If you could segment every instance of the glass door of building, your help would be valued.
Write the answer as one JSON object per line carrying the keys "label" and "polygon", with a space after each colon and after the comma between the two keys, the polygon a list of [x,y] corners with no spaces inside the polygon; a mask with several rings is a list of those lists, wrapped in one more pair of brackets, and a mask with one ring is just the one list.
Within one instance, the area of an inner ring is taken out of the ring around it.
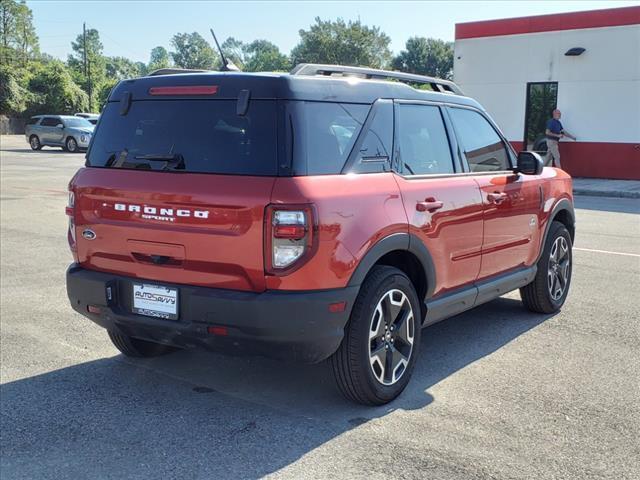
{"label": "glass door of building", "polygon": [[556,108],[557,102],[558,86],[558,82],[531,82],[527,84],[524,138],[523,144],[526,150],[535,151],[546,157],[547,148],[545,135],[546,123],[552,116],[552,111]]}

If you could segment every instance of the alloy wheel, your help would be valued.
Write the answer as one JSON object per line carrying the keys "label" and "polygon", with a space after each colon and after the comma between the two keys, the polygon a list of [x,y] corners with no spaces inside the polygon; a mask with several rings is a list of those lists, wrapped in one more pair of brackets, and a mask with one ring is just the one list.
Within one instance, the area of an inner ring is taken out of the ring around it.
{"label": "alloy wheel", "polygon": [[70,152],[75,152],[77,149],[77,145],[76,141],[72,138],[70,138],[67,142],[67,148],[69,151]]}
{"label": "alloy wheel", "polygon": [[548,270],[547,280],[549,292],[553,300],[557,301],[564,295],[569,281],[571,260],[568,243],[564,236],[559,236],[554,242],[550,251],[549,265]]}
{"label": "alloy wheel", "polygon": [[406,371],[413,352],[414,330],[414,313],[409,299],[401,290],[393,289],[386,292],[378,302],[371,319],[369,339],[369,349],[370,365],[375,378],[384,385],[393,385],[401,378]]}

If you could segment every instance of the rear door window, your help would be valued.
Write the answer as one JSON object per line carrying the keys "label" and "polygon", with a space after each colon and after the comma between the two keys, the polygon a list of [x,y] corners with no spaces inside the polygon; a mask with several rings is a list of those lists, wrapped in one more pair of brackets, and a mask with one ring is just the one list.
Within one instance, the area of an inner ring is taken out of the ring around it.
{"label": "rear door window", "polygon": [[450,108],[449,111],[459,142],[463,148],[471,172],[485,172],[510,170],[511,166],[507,150],[502,140],[488,120],[479,113],[470,109],[456,108]]}
{"label": "rear door window", "polygon": [[396,112],[397,132],[397,149],[401,172],[406,175],[421,175],[454,173],[453,161],[449,141],[439,107],[431,105],[405,104],[398,104]]}
{"label": "rear door window", "polygon": [[40,117],[31,117],[27,122],[26,124],[29,125],[35,125],[40,119]]}
{"label": "rear door window", "polygon": [[119,103],[109,103],[102,114],[100,123],[87,158],[87,166],[225,174],[268,176],[277,175],[277,161],[276,102],[268,100],[252,100],[245,116],[236,113],[237,100],[146,100],[133,102],[126,115],[119,115]]}
{"label": "rear door window", "polygon": [[40,125],[43,126],[53,127],[58,125],[62,123],[62,122],[59,118],[51,117],[46,117],[41,121]]}
{"label": "rear door window", "polygon": [[361,134],[362,139],[357,142],[350,161],[349,173],[378,173],[390,170],[390,163],[392,156],[393,132],[393,103],[389,100],[378,100],[370,114],[374,117],[369,121],[368,119],[364,130]]}

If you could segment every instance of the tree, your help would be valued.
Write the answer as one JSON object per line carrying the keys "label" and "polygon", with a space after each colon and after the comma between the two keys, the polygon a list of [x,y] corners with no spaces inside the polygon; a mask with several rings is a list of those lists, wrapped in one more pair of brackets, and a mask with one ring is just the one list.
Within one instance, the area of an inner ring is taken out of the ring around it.
{"label": "tree", "polygon": [[406,72],[427,75],[451,80],[453,72],[453,44],[438,39],[419,37],[410,37],[406,43],[406,50],[401,51],[393,60],[393,68],[399,70]]}
{"label": "tree", "polygon": [[171,56],[176,66],[181,68],[194,69],[214,69],[217,63],[217,56],[210,46],[200,34],[195,32],[191,33],[179,33],[173,36],[172,41],[172,45],[176,51],[171,52]]}
{"label": "tree", "polygon": [[266,40],[256,40],[248,44],[229,36],[222,44],[221,47],[226,58],[230,60],[243,71],[255,72],[262,71],[285,71],[290,69],[290,62],[286,55],[282,54],[276,45]]}
{"label": "tree", "polygon": [[33,96],[28,90],[22,86],[18,75],[14,69],[6,65],[0,66],[0,114],[11,115],[20,115],[25,111],[32,100]]}
{"label": "tree", "polygon": [[221,48],[224,54],[227,59],[232,61],[236,66],[242,70],[245,70],[245,51],[246,45],[242,41],[238,40],[233,37],[229,37],[221,44]]}
{"label": "tree", "polygon": [[109,79],[115,79],[119,80],[137,77],[141,74],[139,67],[136,63],[124,57],[106,57],[106,74]]}
{"label": "tree", "polygon": [[272,43],[266,40],[256,40],[245,46],[244,50],[245,58],[245,70],[253,72],[264,71],[288,71],[291,67],[290,62],[287,56],[281,53],[278,47]]}
{"label": "tree", "polygon": [[167,68],[171,66],[171,60],[168,52],[165,48],[161,46],[157,46],[151,50],[149,63],[147,69],[148,71],[152,71],[163,68]]}
{"label": "tree", "polygon": [[0,0],[0,60],[3,65],[14,64],[20,61],[24,67],[28,60],[38,55],[39,51],[38,40],[33,23],[33,17],[30,9],[23,0],[19,2],[15,0]]}
{"label": "tree", "polygon": [[377,27],[369,27],[364,25],[359,21],[346,23],[340,18],[335,21],[322,21],[319,17],[315,18],[316,23],[307,30],[301,29],[299,32],[301,39],[298,45],[294,47],[291,53],[293,64],[309,62],[314,63],[323,63],[380,68],[387,66],[391,59],[391,53],[389,49],[390,38]]}
{"label": "tree", "polygon": [[72,77],[64,64],[59,61],[53,61],[40,67],[34,74],[29,83],[29,90],[35,97],[29,108],[30,114],[46,113],[71,114],[80,111],[86,111],[90,108],[87,94],[74,82]]}
{"label": "tree", "polygon": [[107,63],[106,59],[103,55],[103,46],[100,40],[99,32],[95,29],[86,29],[86,49],[87,71],[85,72],[84,56],[85,50],[85,36],[81,33],[76,37],[76,41],[72,43],[73,54],[69,55],[67,63],[72,70],[73,78],[90,96],[90,101],[89,110],[96,111],[99,106],[96,93],[100,91],[102,84],[106,82],[107,71],[106,67]]}

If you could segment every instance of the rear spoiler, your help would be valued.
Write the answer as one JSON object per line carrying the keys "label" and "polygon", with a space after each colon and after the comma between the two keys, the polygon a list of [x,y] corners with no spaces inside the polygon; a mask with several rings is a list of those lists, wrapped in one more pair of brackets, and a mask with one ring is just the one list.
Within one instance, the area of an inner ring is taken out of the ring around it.
{"label": "rear spoiler", "polygon": [[162,68],[153,71],[146,76],[172,75],[175,74],[198,73],[204,73],[212,71],[210,70],[192,69],[170,68]]}

